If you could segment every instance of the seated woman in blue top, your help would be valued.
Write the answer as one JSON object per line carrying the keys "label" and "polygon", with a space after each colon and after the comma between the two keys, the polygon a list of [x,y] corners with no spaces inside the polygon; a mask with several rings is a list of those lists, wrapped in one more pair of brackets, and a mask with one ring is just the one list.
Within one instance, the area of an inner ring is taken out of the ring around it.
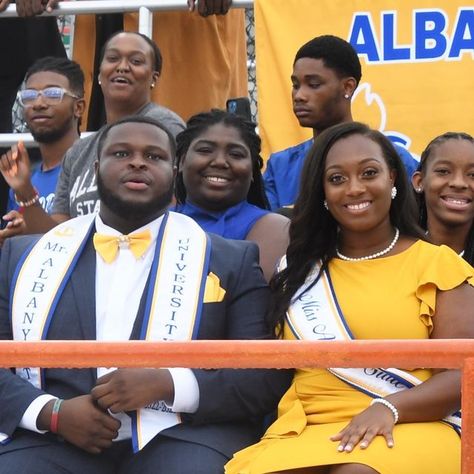
{"label": "seated woman in blue top", "polygon": [[242,117],[218,109],[195,115],[189,119],[186,130],[177,135],[177,162],[178,174],[176,180],[175,193],[177,205],[175,211],[191,216],[205,230],[232,239],[256,241],[260,249],[260,263],[267,281],[271,278],[277,261],[286,251],[288,243],[288,233],[289,221],[286,217],[270,212],[264,190],[261,172],[263,161],[260,155],[261,141],[255,130],[255,125]]}

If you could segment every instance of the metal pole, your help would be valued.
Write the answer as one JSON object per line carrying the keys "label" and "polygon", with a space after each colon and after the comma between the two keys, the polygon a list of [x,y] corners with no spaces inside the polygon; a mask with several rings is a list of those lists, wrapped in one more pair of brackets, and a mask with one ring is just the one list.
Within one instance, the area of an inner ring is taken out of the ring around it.
{"label": "metal pole", "polygon": [[145,35],[150,38],[152,37],[153,25],[153,15],[150,9],[140,5],[139,12],[139,32]]}
{"label": "metal pole", "polygon": [[[126,12],[137,12],[141,6],[153,11],[167,11],[188,10],[187,0],[140,0],[139,2],[136,0],[82,0],[80,1],[67,1],[59,2],[57,8],[54,9],[52,13],[44,13],[43,16],[75,15],[78,14],[96,14]],[[233,0],[232,8],[253,8],[253,0]],[[4,12],[0,13],[0,18],[17,17],[16,8],[12,3]]]}

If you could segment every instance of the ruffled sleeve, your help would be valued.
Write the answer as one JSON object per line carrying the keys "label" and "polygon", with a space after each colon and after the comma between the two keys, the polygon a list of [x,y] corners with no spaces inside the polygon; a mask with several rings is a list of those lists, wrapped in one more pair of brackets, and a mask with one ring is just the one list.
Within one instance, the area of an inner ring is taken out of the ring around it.
{"label": "ruffled sleeve", "polygon": [[465,282],[474,287],[474,269],[464,260],[460,257],[449,247],[443,245],[441,246],[432,246],[432,251],[427,253],[424,257],[425,261],[420,275],[419,282],[416,292],[416,296],[420,301],[420,311],[419,315],[424,324],[431,330],[433,326],[432,319],[436,309],[436,294],[437,290],[445,291],[453,289]]}

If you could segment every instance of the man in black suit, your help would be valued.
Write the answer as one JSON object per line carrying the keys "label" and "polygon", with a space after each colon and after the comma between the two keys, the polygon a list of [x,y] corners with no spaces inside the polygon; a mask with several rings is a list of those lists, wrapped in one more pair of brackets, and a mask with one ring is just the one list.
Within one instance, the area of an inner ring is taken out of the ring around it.
{"label": "man in black suit", "polygon": [[[168,211],[175,172],[173,138],[165,128],[148,117],[131,117],[110,125],[101,136],[96,172],[101,205],[100,214],[83,216],[64,222],[40,238],[27,236],[11,239],[4,245],[0,267],[0,339],[31,340],[51,339],[112,340],[260,339],[271,337],[265,322],[268,292],[258,261],[258,249],[254,243],[227,240],[205,233],[189,218]],[[0,431],[6,444],[0,447],[0,473],[115,473],[218,474],[233,453],[258,439],[264,414],[273,409],[289,383],[290,373],[272,370],[110,369],[41,369],[27,367],[0,371]]]}

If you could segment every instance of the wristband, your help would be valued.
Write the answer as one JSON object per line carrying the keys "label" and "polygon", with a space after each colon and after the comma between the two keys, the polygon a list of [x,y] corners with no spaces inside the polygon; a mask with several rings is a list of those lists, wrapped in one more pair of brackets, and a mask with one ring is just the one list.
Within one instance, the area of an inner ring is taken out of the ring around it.
{"label": "wristband", "polygon": [[25,208],[30,207],[39,202],[40,198],[39,194],[36,188],[34,188],[34,192],[35,192],[34,196],[30,199],[25,201],[20,201],[17,196],[15,192],[14,196],[14,199],[17,205],[21,208]]}
{"label": "wristband", "polygon": [[391,411],[394,418],[394,424],[398,424],[397,423],[399,419],[399,413],[397,409],[392,403],[387,400],[383,398],[376,398],[371,401],[370,406],[371,406],[377,403],[383,404],[385,406]]}
{"label": "wristband", "polygon": [[61,405],[64,400],[57,398],[59,399],[55,399],[51,415],[50,427],[50,431],[53,433],[57,433],[58,430],[59,412]]}

